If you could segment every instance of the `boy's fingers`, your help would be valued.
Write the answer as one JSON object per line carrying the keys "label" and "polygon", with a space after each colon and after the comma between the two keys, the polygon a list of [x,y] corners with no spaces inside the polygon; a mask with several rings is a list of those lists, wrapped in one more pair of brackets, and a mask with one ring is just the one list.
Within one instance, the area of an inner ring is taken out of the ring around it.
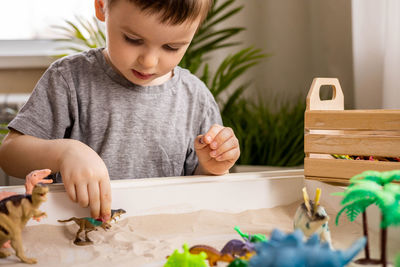
{"label": "boy's fingers", "polygon": [[224,128],[220,130],[213,140],[210,145],[211,149],[215,150],[217,149],[222,145],[235,136],[233,130],[229,127],[224,127]]}
{"label": "boy's fingers", "polygon": [[88,185],[89,197],[89,202],[91,213],[91,217],[94,218],[98,218],[100,214],[100,200],[99,187],[98,183],[91,183]]}
{"label": "boy's fingers", "polygon": [[53,183],[53,180],[51,179],[43,179],[38,182],[48,184]]}
{"label": "boy's fingers", "polygon": [[76,190],[77,200],[81,207],[87,207],[89,203],[88,190],[88,185],[86,184],[82,184],[80,185],[76,185]]}
{"label": "boy's fingers", "polygon": [[204,135],[198,135],[195,140],[194,144],[194,148],[197,149],[201,149],[207,146],[207,145],[204,141]]}
{"label": "boy's fingers", "polygon": [[230,161],[234,163],[237,160],[238,156],[238,152],[236,148],[232,148],[231,150],[227,151],[216,157],[216,160],[219,161]]}
{"label": "boy's fingers", "polygon": [[224,127],[220,125],[216,124],[215,124],[213,125],[212,125],[208,132],[204,135],[203,139],[204,143],[209,144],[214,141],[215,138],[218,134]]}
{"label": "boy's fingers", "polygon": [[111,194],[111,188],[109,180],[105,180],[107,181],[101,181],[100,184],[100,215],[103,219],[104,221],[108,221],[110,217],[111,213],[111,203],[112,199]]}
{"label": "boy's fingers", "polygon": [[[210,156],[216,158],[217,158],[224,153],[230,150],[239,148],[239,143],[237,138],[233,136],[232,136],[222,144],[215,150],[210,153]],[[236,154],[237,153],[239,152],[235,150]]]}
{"label": "boy's fingers", "polygon": [[64,186],[67,193],[70,199],[74,202],[78,201],[77,200],[76,192],[75,187],[75,185],[71,183],[64,183]]}

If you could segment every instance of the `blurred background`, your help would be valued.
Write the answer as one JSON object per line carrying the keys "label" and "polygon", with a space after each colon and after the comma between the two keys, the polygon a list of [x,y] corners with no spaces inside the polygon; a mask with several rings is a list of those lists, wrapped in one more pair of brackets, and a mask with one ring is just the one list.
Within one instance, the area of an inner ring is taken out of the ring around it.
{"label": "blurred background", "polygon": [[[400,89],[397,82],[400,72],[400,0],[217,0],[213,9],[181,64],[200,77],[209,87],[221,108],[224,124],[233,128],[240,141],[242,153],[237,165],[293,167],[301,166],[304,157],[303,146],[305,98],[314,77],[337,77],[344,92],[346,109],[400,109]],[[58,58],[80,50],[104,45],[103,25],[94,19],[94,0],[89,0],[0,0],[1,11],[0,26],[0,136],[6,134],[6,125],[22,105],[49,64]],[[331,98],[331,88],[322,88],[321,99]],[[0,178],[0,184],[12,184],[11,178],[3,174]]]}

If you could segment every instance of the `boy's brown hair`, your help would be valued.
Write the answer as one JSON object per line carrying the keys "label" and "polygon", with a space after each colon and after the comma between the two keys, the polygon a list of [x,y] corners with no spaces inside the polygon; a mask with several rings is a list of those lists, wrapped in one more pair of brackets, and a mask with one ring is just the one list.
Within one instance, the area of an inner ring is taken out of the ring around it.
{"label": "boy's brown hair", "polygon": [[128,1],[134,4],[138,7],[143,11],[149,14],[159,14],[161,23],[176,25],[180,24],[186,21],[195,21],[200,15],[200,23],[203,22],[206,17],[208,12],[211,8],[213,4],[213,0],[106,0],[106,6],[110,9],[115,2],[120,1]]}

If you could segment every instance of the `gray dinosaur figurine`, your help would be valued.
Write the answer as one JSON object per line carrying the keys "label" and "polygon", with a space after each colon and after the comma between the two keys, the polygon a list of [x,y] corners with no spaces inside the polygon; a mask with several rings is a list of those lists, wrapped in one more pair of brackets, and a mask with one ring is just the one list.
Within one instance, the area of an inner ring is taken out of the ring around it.
{"label": "gray dinosaur figurine", "polygon": [[300,229],[306,237],[310,237],[314,233],[318,234],[322,242],[323,241],[327,242],[332,249],[331,237],[330,232],[328,225],[329,217],[327,213],[323,207],[319,203],[321,191],[318,187],[316,191],[315,201],[310,200],[307,193],[306,188],[303,188],[303,195],[304,201],[298,208],[295,214],[294,219],[294,230]]}
{"label": "gray dinosaur figurine", "polygon": [[256,255],[251,258],[248,265],[250,267],[298,267],[302,266],[311,267],[318,267],[322,266],[327,267],[342,267],[349,263],[360,251],[366,245],[366,238],[363,237],[353,243],[351,247],[344,251],[330,249],[329,243],[321,243],[317,234],[312,235],[305,243],[303,240],[304,236],[301,230],[297,230],[290,234],[286,234],[276,229],[272,233],[269,241],[256,244]]}

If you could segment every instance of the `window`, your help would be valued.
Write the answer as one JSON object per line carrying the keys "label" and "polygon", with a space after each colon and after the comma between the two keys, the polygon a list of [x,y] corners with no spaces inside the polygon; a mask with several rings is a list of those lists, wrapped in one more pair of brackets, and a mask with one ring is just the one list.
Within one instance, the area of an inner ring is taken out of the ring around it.
{"label": "window", "polygon": [[53,39],[59,37],[58,32],[53,26],[55,25],[62,26],[66,25],[65,20],[69,20],[76,22],[75,17],[77,16],[91,20],[94,15],[94,0],[5,0],[0,0],[0,40],[24,40]]}

